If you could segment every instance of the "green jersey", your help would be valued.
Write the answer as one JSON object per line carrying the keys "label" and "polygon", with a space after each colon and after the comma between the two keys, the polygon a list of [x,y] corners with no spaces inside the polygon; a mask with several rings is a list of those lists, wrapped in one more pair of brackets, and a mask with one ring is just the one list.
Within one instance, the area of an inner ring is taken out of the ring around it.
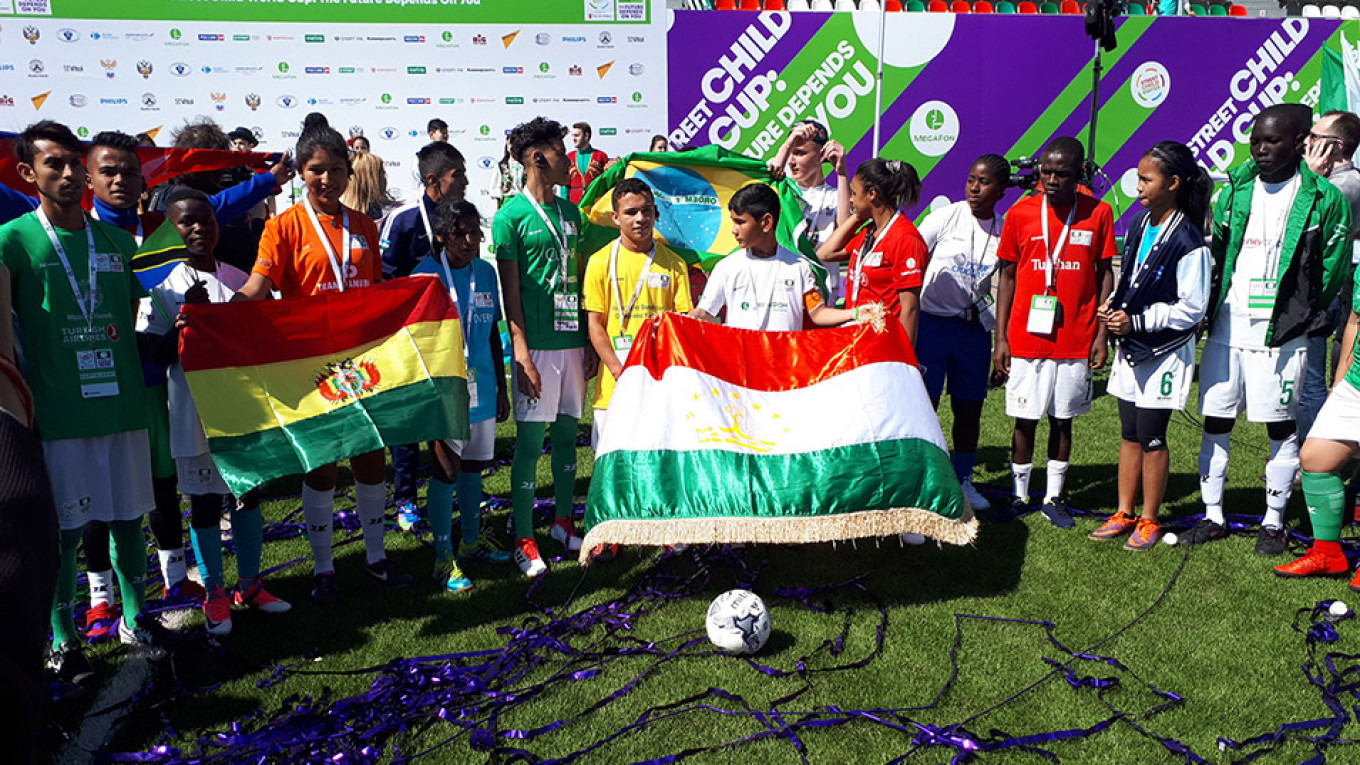
{"label": "green jersey", "polygon": [[537,207],[526,190],[507,202],[495,215],[492,231],[496,260],[518,263],[519,289],[528,347],[537,350],[558,350],[580,348],[586,344],[585,321],[581,309],[580,261],[576,251],[581,224],[579,210],[567,200],[554,198],[549,205]]}
{"label": "green jersey", "polygon": [[[135,337],[134,301],[146,295],[129,266],[137,245],[131,235],[119,228],[86,218],[90,231],[52,228],[70,267],[65,267],[36,211],[0,226],[0,260],[10,272],[13,303],[23,340],[25,376],[34,393],[37,427],[43,441],[94,437],[147,428],[146,392]],[[91,273],[95,278],[96,288],[91,291]]]}
{"label": "green jersey", "polygon": [[[1356,345],[1353,349],[1353,357],[1351,365],[1347,371],[1345,381],[1358,390],[1360,390],[1360,334],[1356,340]],[[1360,315],[1360,279],[1356,279],[1352,295],[1352,310]]]}

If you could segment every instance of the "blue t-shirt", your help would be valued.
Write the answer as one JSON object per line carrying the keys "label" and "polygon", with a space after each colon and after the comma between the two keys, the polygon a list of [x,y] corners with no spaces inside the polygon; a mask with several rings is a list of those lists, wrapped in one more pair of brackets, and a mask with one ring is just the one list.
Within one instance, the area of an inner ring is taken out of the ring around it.
{"label": "blue t-shirt", "polygon": [[[470,424],[496,418],[497,377],[504,374],[503,368],[498,369],[499,359],[494,358],[491,339],[501,318],[498,281],[496,267],[480,257],[464,268],[451,270],[468,354],[467,358],[476,383],[476,405],[470,409]],[[441,255],[420,260],[411,274],[436,274],[448,287]],[[470,286],[475,281],[475,294],[469,299]]]}
{"label": "blue t-shirt", "polygon": [[1141,266],[1146,260],[1161,231],[1162,226],[1147,226],[1145,229],[1141,239],[1137,256],[1137,264]]}

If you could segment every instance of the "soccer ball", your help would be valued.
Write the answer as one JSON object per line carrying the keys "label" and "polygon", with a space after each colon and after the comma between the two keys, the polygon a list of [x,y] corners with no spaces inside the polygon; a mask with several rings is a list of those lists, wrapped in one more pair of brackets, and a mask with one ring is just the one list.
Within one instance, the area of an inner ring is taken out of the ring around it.
{"label": "soccer ball", "polygon": [[750,654],[760,650],[769,637],[771,625],[769,614],[761,598],[748,590],[734,589],[726,592],[715,598],[708,609],[706,621],[707,635],[710,641],[721,650],[737,654]]}

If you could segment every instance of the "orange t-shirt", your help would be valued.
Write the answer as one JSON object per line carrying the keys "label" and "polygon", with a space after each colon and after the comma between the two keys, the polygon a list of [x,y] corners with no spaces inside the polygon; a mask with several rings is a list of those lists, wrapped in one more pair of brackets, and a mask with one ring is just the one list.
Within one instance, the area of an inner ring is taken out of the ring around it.
{"label": "orange t-shirt", "polygon": [[[267,276],[283,298],[309,296],[338,290],[334,272],[326,249],[317,235],[303,204],[299,203],[268,221],[261,237],[257,259],[251,272]],[[345,289],[366,287],[381,281],[382,263],[378,250],[379,231],[376,223],[363,213],[348,209],[351,240],[350,265],[345,278]],[[327,215],[318,211],[317,217],[338,258],[343,259],[344,235],[341,215]]]}

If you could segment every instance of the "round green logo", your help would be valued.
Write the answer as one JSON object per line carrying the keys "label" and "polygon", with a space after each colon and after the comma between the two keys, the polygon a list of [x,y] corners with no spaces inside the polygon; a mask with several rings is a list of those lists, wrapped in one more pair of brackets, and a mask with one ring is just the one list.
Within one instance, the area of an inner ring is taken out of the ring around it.
{"label": "round green logo", "polygon": [[287,73],[290,69],[290,65],[286,62],[278,62],[278,71],[281,73]]}
{"label": "round green logo", "polygon": [[182,34],[181,30],[177,28],[172,28],[169,33],[171,38],[175,40],[179,40],[181,38]]}
{"label": "round green logo", "polygon": [[82,138],[88,137],[89,131],[87,127],[81,126],[76,129],[77,135]]}
{"label": "round green logo", "polygon": [[451,42],[453,38],[452,32],[448,31],[444,31],[442,34],[442,40],[445,42]]}
{"label": "round green logo", "polygon": [[490,134],[490,129],[489,125],[484,124],[480,126],[479,131],[481,135],[486,136]]}
{"label": "round green logo", "polygon": [[548,73],[550,70],[550,66],[548,62],[545,61],[540,63],[539,68],[540,72],[544,73]]}
{"label": "round green logo", "polygon": [[945,116],[941,110],[937,109],[932,109],[926,115],[925,123],[928,128],[932,130],[939,130],[944,126],[945,120]]}
{"label": "round green logo", "polygon": [[392,96],[388,93],[383,93],[380,98],[381,102],[384,104],[390,104],[392,101]]}
{"label": "round green logo", "polygon": [[631,98],[634,103],[641,103],[643,99],[643,94],[640,92],[634,92]]}

